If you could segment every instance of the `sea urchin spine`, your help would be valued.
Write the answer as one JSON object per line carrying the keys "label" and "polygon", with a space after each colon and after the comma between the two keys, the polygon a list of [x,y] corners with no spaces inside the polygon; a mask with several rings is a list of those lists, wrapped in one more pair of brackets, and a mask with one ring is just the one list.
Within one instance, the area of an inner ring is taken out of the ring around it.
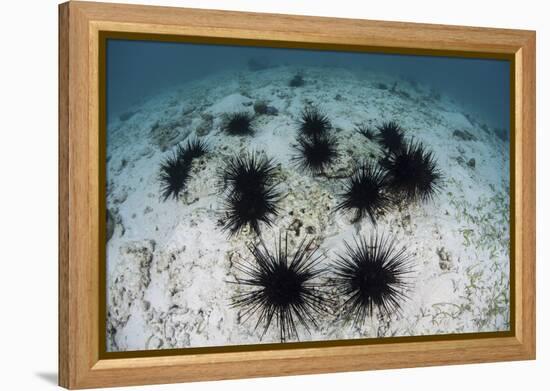
{"label": "sea urchin spine", "polygon": [[243,135],[250,135],[254,133],[255,129],[252,123],[253,119],[253,116],[247,112],[243,111],[244,112],[239,112],[227,114],[223,121],[222,126],[222,130],[226,133],[230,135],[242,136]]}
{"label": "sea urchin spine", "polygon": [[313,174],[319,174],[325,171],[328,167],[334,163],[338,156],[337,146],[338,144],[336,138],[327,134],[326,136],[313,137],[312,139],[301,137],[297,139],[298,144],[296,148],[298,155],[292,157],[292,161],[301,169],[309,172]]}
{"label": "sea urchin spine", "polygon": [[299,134],[297,140],[298,144],[296,148],[299,154],[292,158],[299,168],[310,172],[313,174],[318,174],[324,172],[334,161],[338,157],[337,148],[337,141],[335,137],[329,134],[329,132],[332,126],[327,116],[314,107],[308,106],[302,111],[299,126]]}
{"label": "sea urchin spine", "polygon": [[376,137],[377,140],[387,153],[395,153],[400,151],[403,149],[405,141],[404,140],[404,133],[402,128],[394,121],[386,122],[377,128],[379,133]]}
{"label": "sea urchin spine", "polygon": [[332,126],[330,121],[327,115],[321,112],[318,108],[312,106],[308,106],[304,109],[303,109],[300,115],[299,128],[299,133],[301,137],[308,138],[326,136]]}
{"label": "sea urchin spine", "polygon": [[392,204],[392,199],[387,193],[387,186],[386,173],[382,167],[368,163],[365,163],[353,176],[349,178],[342,196],[342,201],[337,205],[336,210],[345,210],[354,211],[354,217],[353,222],[358,222],[364,217],[368,217],[373,224],[376,224],[376,218],[388,211]]}
{"label": "sea urchin spine", "polygon": [[209,150],[208,145],[203,141],[199,139],[193,139],[192,141],[188,140],[186,146],[178,146],[177,153],[180,158],[184,160],[189,162],[197,158],[204,156]]}
{"label": "sea urchin spine", "polygon": [[427,150],[421,142],[414,142],[412,139],[403,149],[387,157],[382,163],[388,171],[388,185],[401,197],[408,201],[427,201],[432,199],[440,190],[443,177],[441,171],[438,169],[436,161],[432,152]]}
{"label": "sea urchin spine", "polygon": [[366,138],[371,141],[375,140],[376,136],[374,130],[369,127],[365,124],[360,124],[355,127],[355,130]]}
{"label": "sea urchin spine", "polygon": [[178,199],[180,195],[184,190],[191,175],[191,165],[193,160],[208,153],[208,145],[203,141],[195,139],[192,141],[188,140],[185,146],[179,145],[170,157],[166,158],[161,164],[159,178],[161,185],[161,191],[164,202],[171,197]]}
{"label": "sea urchin spine", "polygon": [[346,251],[344,255],[339,255],[333,271],[334,275],[333,284],[338,292],[344,299],[343,314],[346,320],[351,322],[357,327],[362,325],[368,316],[371,318],[376,308],[383,317],[400,311],[403,302],[407,297],[407,291],[410,286],[408,279],[411,269],[411,260],[404,250],[398,250],[395,246],[395,240],[373,234],[368,241],[363,238],[356,239],[353,247],[345,242]]}
{"label": "sea urchin spine", "polygon": [[224,229],[235,235],[248,225],[258,236],[261,232],[260,222],[266,223],[269,227],[272,223],[272,218],[278,214],[277,204],[280,198],[280,194],[276,189],[275,171],[276,167],[271,159],[264,156],[258,157],[255,153],[231,158],[221,172],[222,183],[229,188],[224,201],[227,218]]}
{"label": "sea urchin spine", "polygon": [[191,162],[182,158],[179,152],[173,152],[173,154],[164,160],[161,164],[160,169],[159,180],[161,184],[161,193],[164,201],[165,201],[172,196],[176,201],[185,188],[190,176],[191,166]]}
{"label": "sea urchin spine", "polygon": [[243,309],[241,316],[246,322],[253,314],[258,314],[258,318],[255,328],[263,324],[263,337],[274,320],[278,329],[281,342],[291,339],[299,339],[298,335],[297,324],[301,325],[309,332],[311,325],[317,327],[317,316],[325,312],[324,299],[319,289],[321,284],[317,280],[326,271],[318,266],[323,256],[316,253],[316,248],[312,250],[313,240],[308,241],[304,238],[292,256],[288,250],[288,234],[283,243],[280,235],[278,241],[275,245],[275,251],[268,250],[263,242],[249,245],[248,248],[252,256],[252,260],[242,260],[235,263],[236,269],[243,274],[244,278],[237,279],[237,283],[251,288],[246,292],[235,295],[232,299],[232,306]]}

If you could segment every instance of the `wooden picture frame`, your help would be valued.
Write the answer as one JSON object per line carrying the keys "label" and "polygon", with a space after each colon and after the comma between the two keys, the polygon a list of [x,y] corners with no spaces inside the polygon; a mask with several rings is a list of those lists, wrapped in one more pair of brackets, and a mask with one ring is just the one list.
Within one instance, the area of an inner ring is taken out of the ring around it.
{"label": "wooden picture frame", "polygon": [[[535,32],[531,31],[341,19],[97,3],[70,1],[59,6],[59,385],[70,389],[301,374],[534,359],[535,355]],[[180,36],[190,37],[201,42],[244,42],[282,47],[323,48],[415,54],[439,54],[472,57],[507,58],[513,62],[511,163],[512,219],[512,240],[511,254],[514,260],[511,276],[514,295],[511,299],[512,331],[506,335],[463,338],[393,338],[386,342],[333,344],[282,348],[267,347],[251,349],[209,351],[183,355],[158,353],[147,357],[103,357],[100,347],[104,336],[100,328],[100,280],[106,278],[99,264],[103,242],[104,201],[100,197],[102,145],[106,142],[100,131],[100,36],[105,31],[118,33],[153,34],[158,38]]]}

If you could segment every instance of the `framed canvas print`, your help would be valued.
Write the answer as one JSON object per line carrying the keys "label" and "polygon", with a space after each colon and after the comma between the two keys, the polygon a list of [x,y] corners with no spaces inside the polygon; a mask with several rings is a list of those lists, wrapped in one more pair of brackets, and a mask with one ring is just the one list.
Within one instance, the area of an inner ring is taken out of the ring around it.
{"label": "framed canvas print", "polygon": [[80,388],[528,359],[535,358],[535,33],[528,31],[477,28],[78,2],[60,4],[60,385]]}

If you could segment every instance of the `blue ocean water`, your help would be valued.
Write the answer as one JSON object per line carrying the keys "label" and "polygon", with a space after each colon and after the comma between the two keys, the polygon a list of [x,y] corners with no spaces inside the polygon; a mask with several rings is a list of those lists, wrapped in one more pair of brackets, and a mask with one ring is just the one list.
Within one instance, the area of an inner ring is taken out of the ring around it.
{"label": "blue ocean water", "polygon": [[156,93],[184,82],[207,77],[214,73],[231,69],[251,70],[265,66],[291,65],[303,67],[312,66],[340,67],[363,72],[381,72],[411,83],[429,87],[434,93],[447,96],[455,100],[474,116],[505,137],[509,134],[510,116],[510,61],[504,60],[462,58],[329,51],[179,43],[109,39],[107,45],[107,115],[109,119],[122,113],[133,105]]}

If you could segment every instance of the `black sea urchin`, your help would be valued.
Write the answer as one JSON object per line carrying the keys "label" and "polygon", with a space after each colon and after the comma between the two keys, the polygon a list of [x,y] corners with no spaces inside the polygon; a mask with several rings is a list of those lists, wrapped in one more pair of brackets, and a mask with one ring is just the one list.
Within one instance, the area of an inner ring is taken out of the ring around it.
{"label": "black sea urchin", "polygon": [[315,281],[326,271],[318,267],[323,255],[316,255],[316,248],[311,251],[313,240],[307,241],[304,238],[292,256],[288,250],[288,238],[286,234],[284,245],[280,236],[274,252],[268,250],[263,242],[249,245],[248,247],[253,259],[234,262],[236,269],[245,276],[241,279],[237,278],[237,283],[248,287],[252,290],[237,295],[232,298],[232,306],[244,309],[241,315],[245,322],[254,314],[258,313],[258,318],[255,328],[263,324],[263,337],[274,319],[279,332],[281,343],[290,339],[298,339],[297,323],[301,325],[309,332],[311,325],[317,327],[316,316],[325,312],[324,301],[319,289],[321,284]]}
{"label": "black sea urchin", "polygon": [[408,201],[427,201],[432,199],[441,188],[442,174],[438,168],[432,151],[427,151],[422,143],[411,140],[403,149],[389,156],[383,160],[383,164],[386,168],[388,172],[388,185],[402,198]]}
{"label": "black sea urchin", "polygon": [[304,109],[303,109],[300,115],[299,126],[299,133],[301,137],[309,138],[325,136],[332,127],[331,123],[327,115],[321,112],[318,108],[312,106],[308,106]]}
{"label": "black sea urchin", "polygon": [[204,141],[197,139],[192,140],[188,140],[185,146],[178,146],[177,153],[179,157],[184,160],[190,162],[194,159],[198,158],[208,153],[208,145]]}
{"label": "black sea urchin", "polygon": [[164,202],[171,197],[177,200],[184,189],[190,176],[191,165],[189,161],[182,159],[178,152],[174,152],[171,156],[165,159],[161,164],[160,169],[159,180],[161,183],[161,191]]}
{"label": "black sea urchin", "polygon": [[404,134],[402,129],[394,120],[389,122],[384,122],[381,126],[377,127],[379,133],[376,137],[381,146],[389,153],[395,153],[403,149],[405,141],[404,140]]}
{"label": "black sea urchin", "polygon": [[366,125],[364,124],[360,124],[355,127],[355,130],[366,138],[371,141],[375,139],[375,134],[374,130],[373,130]]}
{"label": "black sea urchin", "polygon": [[221,178],[225,186],[230,186],[233,190],[241,193],[257,191],[258,188],[268,188],[273,186],[275,182],[275,175],[277,168],[273,160],[263,155],[259,155],[255,153],[249,153],[247,154],[234,156],[228,159],[226,164],[221,171]]}
{"label": "black sea urchin", "polygon": [[272,218],[278,214],[277,204],[280,199],[280,194],[276,189],[275,171],[276,167],[271,159],[264,156],[259,157],[255,154],[249,154],[242,156],[236,156],[230,159],[221,172],[221,178],[224,184],[229,187],[224,203],[227,219],[224,226],[224,230],[228,230],[231,234],[236,234],[248,225],[258,236],[261,232],[260,223],[266,223],[269,227],[272,223]]}
{"label": "black sea urchin", "polygon": [[292,157],[292,161],[295,162],[300,169],[311,172],[313,174],[318,174],[324,172],[338,157],[337,147],[338,143],[335,137],[327,135],[325,136],[315,137],[311,139],[303,137],[299,137],[297,147],[298,155]]}
{"label": "black sea urchin", "polygon": [[386,174],[384,169],[377,165],[366,163],[348,180],[344,193],[342,195],[342,201],[337,205],[336,210],[347,210],[354,211],[355,215],[353,221],[358,222],[364,217],[368,217],[374,225],[376,222],[376,217],[385,213],[392,204],[392,200],[386,191]]}
{"label": "black sea urchin", "polygon": [[227,114],[223,121],[222,126],[222,130],[226,133],[230,135],[249,135],[253,134],[255,130],[252,123],[253,119],[252,115],[248,113],[243,111],[244,112],[239,112]]}
{"label": "black sea urchin", "polygon": [[375,308],[384,316],[397,312],[401,309],[402,302],[407,298],[407,291],[409,287],[408,276],[411,272],[410,258],[404,251],[395,249],[395,241],[376,235],[371,236],[368,242],[363,238],[356,239],[354,248],[345,242],[346,251],[344,255],[339,255],[335,263],[333,283],[340,295],[344,298],[345,302],[342,310],[345,318],[356,326],[362,325],[367,316],[372,316]]}

